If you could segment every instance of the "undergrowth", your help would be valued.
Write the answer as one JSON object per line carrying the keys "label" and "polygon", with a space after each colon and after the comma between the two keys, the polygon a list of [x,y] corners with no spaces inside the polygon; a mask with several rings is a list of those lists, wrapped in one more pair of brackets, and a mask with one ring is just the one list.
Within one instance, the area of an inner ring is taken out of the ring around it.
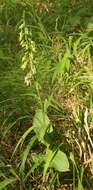
{"label": "undergrowth", "polygon": [[22,190],[41,190],[45,189],[52,190],[73,190],[93,190],[93,52],[93,15],[92,11],[93,7],[93,3],[89,0],[77,1],[69,0],[59,1],[46,0],[48,1],[30,1],[32,0],[23,1],[5,0],[0,2],[0,66],[1,70],[0,77],[0,190],[5,189],[13,190],[17,189]]}

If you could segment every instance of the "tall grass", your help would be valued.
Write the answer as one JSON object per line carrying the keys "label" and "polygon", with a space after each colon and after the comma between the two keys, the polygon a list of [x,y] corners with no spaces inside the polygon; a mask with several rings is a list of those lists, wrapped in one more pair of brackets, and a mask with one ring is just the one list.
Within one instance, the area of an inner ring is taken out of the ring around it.
{"label": "tall grass", "polygon": [[0,43],[1,48],[0,53],[0,67],[1,69],[0,78],[0,139],[1,143],[0,148],[0,189],[25,189],[46,189],[50,190],[55,189],[65,189],[67,188],[77,190],[92,189],[93,171],[93,155],[92,151],[93,147],[93,118],[92,120],[93,113],[93,62],[93,57],[92,52],[93,46],[92,9],[91,11],[92,2],[87,4],[87,1],[47,1],[46,2],[40,1],[4,1],[6,0],[0,2],[0,34],[1,38]]}

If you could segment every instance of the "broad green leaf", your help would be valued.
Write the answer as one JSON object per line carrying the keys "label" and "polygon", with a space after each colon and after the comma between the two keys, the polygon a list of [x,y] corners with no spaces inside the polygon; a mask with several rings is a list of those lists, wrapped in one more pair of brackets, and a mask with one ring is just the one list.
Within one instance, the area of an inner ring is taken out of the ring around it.
{"label": "broad green leaf", "polygon": [[17,180],[14,178],[9,178],[7,179],[6,179],[0,182],[0,190],[5,189],[6,186],[13,183],[13,182]]}
{"label": "broad green leaf", "polygon": [[36,112],[35,117],[34,115],[33,125],[33,129],[36,134],[37,137],[39,141],[42,141],[40,142],[44,143],[44,138],[45,134],[49,127],[50,121],[46,113],[45,113],[40,109],[39,108]]}
{"label": "broad green leaf", "polygon": [[65,153],[59,150],[58,150],[53,159],[50,166],[54,168],[56,170],[60,172],[64,172],[69,171],[69,164],[68,159]]}
{"label": "broad green leaf", "polygon": [[45,164],[44,169],[43,176],[45,176],[47,171],[49,167],[51,167],[60,172],[65,172],[69,170],[69,164],[68,159],[65,153],[59,150],[58,148],[54,150],[52,150],[48,148],[46,154],[45,160]]}

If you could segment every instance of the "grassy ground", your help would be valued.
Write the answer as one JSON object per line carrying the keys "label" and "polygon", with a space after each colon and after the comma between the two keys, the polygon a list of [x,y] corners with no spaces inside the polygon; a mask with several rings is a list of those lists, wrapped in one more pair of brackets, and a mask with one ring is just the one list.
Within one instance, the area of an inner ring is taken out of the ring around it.
{"label": "grassy ground", "polygon": [[8,1],[5,0],[0,2],[0,66],[1,70],[0,77],[0,189],[19,190],[44,190],[92,190],[93,188],[93,52],[92,54],[93,46],[93,4],[90,0],[80,1],[40,1],[12,1],[14,0]]}

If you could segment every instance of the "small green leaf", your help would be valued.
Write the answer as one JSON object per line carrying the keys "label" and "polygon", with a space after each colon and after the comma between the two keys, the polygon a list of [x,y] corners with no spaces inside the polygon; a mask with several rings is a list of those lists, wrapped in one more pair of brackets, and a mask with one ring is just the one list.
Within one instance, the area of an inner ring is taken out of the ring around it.
{"label": "small green leaf", "polygon": [[52,167],[56,170],[60,172],[64,172],[69,171],[69,164],[68,159],[65,153],[59,150],[58,150],[53,159],[51,163],[51,167]]}

